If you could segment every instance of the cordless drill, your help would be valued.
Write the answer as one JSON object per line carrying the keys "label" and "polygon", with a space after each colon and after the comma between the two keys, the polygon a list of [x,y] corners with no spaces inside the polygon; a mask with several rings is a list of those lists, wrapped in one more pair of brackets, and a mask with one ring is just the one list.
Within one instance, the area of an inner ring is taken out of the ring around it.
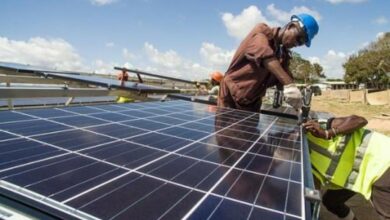
{"label": "cordless drill", "polygon": [[283,90],[277,89],[275,89],[274,94],[273,104],[273,108],[278,108],[282,105],[283,99]]}
{"label": "cordless drill", "polygon": [[312,95],[312,91],[310,88],[306,88],[301,92],[303,93],[302,96],[303,96],[301,112],[298,117],[298,124],[300,124],[304,123],[309,119],[310,107]]}

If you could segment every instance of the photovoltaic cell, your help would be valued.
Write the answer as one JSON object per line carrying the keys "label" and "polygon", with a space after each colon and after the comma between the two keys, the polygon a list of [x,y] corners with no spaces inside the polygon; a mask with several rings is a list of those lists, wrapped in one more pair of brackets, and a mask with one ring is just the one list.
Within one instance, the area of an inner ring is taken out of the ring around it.
{"label": "photovoltaic cell", "polygon": [[305,219],[303,188],[301,133],[294,120],[182,101],[140,103],[9,111],[0,112],[0,187],[26,197],[34,193],[35,197],[42,196],[40,203],[54,205],[60,210],[72,216],[80,218],[123,219],[175,219],[179,218],[200,219]]}

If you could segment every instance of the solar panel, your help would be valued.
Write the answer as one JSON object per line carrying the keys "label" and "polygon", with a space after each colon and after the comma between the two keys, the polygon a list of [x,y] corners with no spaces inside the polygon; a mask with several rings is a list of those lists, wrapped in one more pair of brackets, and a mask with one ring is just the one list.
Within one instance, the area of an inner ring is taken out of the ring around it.
{"label": "solar panel", "polygon": [[[17,107],[36,106],[64,106],[67,101],[68,101],[69,97],[52,97],[48,98],[13,98],[12,101],[12,105]],[[79,105],[83,104],[104,103],[112,103],[116,101],[117,97],[115,96],[99,96],[97,97],[75,97],[70,104],[74,104]],[[0,107],[7,107],[8,105],[8,100],[6,99],[0,99]]]}
{"label": "solar panel", "polygon": [[0,111],[0,189],[10,194],[55,210],[67,216],[62,218],[103,219],[175,219],[179,218],[198,219],[305,219],[304,179],[301,132],[295,120],[183,101],[137,103],[9,111]]}
{"label": "solar panel", "polygon": [[107,78],[100,77],[95,75],[82,75],[81,73],[75,72],[62,71],[52,70],[48,68],[38,67],[29,65],[25,65],[16,63],[0,62],[0,69],[9,70],[14,71],[20,73],[25,73],[34,74],[38,76],[50,77],[55,78],[80,82],[99,86],[107,88],[115,88],[125,90],[134,91],[140,93],[176,93],[181,91],[174,89],[170,89],[159,87],[147,85],[139,83],[127,82],[122,86],[119,81]]}
{"label": "solar panel", "polygon": [[169,89],[153,86],[142,84],[141,83],[127,82],[122,86],[120,81],[101,77],[95,76],[91,76],[71,74],[44,72],[44,75],[49,77],[58,78],[76,81],[91,84],[100,86],[108,88],[118,88],[126,90],[135,91],[142,93],[172,93],[179,92],[179,90],[173,89]]}

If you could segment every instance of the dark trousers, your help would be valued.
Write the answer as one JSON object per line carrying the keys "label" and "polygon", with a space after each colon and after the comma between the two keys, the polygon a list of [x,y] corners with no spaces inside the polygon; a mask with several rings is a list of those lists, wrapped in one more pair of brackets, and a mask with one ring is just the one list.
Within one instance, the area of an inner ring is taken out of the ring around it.
{"label": "dark trousers", "polygon": [[[390,168],[373,184],[372,189],[371,201],[374,208],[381,218],[385,220],[390,220]],[[322,201],[325,207],[331,212],[341,218],[345,217],[348,215],[350,208],[344,204],[346,201],[356,194],[355,192],[345,189],[339,190],[328,190],[323,194]]]}

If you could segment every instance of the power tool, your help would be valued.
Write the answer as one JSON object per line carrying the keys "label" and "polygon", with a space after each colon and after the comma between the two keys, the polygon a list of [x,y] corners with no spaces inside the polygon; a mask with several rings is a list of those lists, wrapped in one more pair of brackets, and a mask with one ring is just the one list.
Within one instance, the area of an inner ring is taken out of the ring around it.
{"label": "power tool", "polygon": [[283,90],[277,89],[275,89],[274,94],[273,104],[273,108],[278,108],[282,105],[283,99]]}
{"label": "power tool", "polygon": [[302,105],[301,112],[298,117],[298,124],[300,124],[304,123],[309,119],[310,107],[312,95],[313,91],[309,88],[306,88],[302,90]]}

